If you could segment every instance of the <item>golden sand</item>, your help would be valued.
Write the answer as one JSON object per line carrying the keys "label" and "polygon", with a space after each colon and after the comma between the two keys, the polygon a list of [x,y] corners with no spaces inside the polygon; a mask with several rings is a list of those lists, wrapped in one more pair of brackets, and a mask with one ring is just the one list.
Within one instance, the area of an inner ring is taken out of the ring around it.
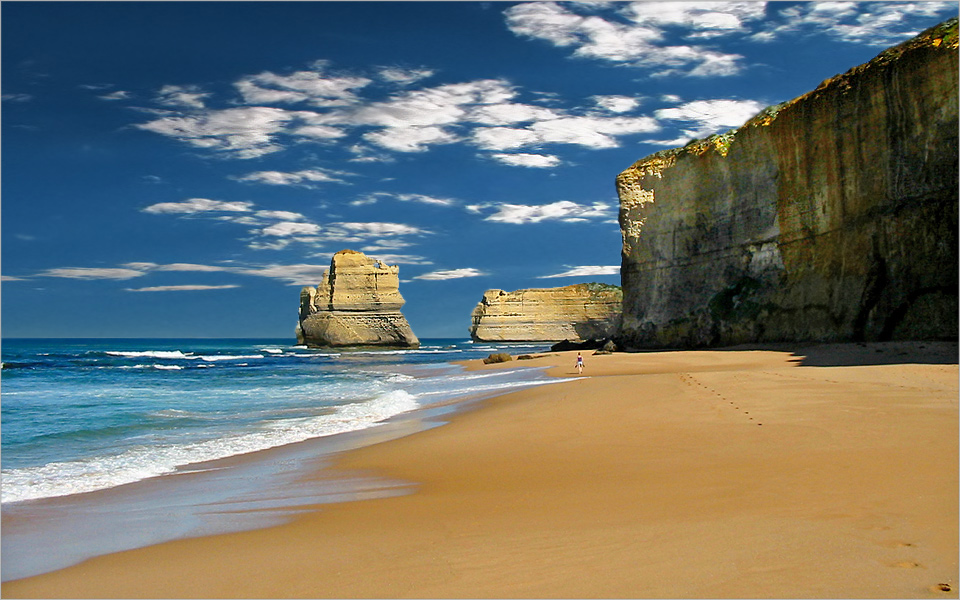
{"label": "golden sand", "polygon": [[[417,483],[415,494],[324,506],[285,525],[261,530],[185,540],[100,557],[61,571],[3,584],[4,597],[698,597],[958,597],[958,371],[955,345],[944,345],[953,364],[934,364],[929,344],[831,345],[803,352],[742,350],[596,355],[584,351],[585,378],[529,389],[492,399],[439,428],[342,454],[336,467]],[[501,365],[470,364],[472,369],[548,366],[557,377],[574,375],[575,351]]]}

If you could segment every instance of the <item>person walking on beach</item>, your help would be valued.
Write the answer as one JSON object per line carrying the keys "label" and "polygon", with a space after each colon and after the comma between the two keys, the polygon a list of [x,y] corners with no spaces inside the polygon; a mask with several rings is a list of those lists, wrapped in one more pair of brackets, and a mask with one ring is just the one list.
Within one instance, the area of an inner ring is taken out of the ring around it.
{"label": "person walking on beach", "polygon": [[577,360],[576,363],[576,367],[578,371],[578,374],[582,374],[583,369],[584,367],[583,358],[580,352],[578,352]]}

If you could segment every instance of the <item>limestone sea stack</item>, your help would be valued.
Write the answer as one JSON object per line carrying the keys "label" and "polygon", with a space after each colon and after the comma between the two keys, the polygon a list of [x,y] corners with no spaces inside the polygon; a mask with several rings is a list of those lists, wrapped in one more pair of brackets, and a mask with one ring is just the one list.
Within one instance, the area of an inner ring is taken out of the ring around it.
{"label": "limestone sea stack", "polygon": [[557,288],[525,289],[509,292],[498,289],[488,290],[472,312],[472,324],[469,330],[472,339],[476,341],[579,341],[609,337],[615,333],[619,324],[622,298],[621,289],[617,286],[594,283],[586,283]]}
{"label": "limestone sea stack", "polygon": [[420,343],[400,310],[405,301],[399,293],[399,266],[387,266],[357,251],[343,250],[334,255],[320,285],[316,287],[304,287],[301,292],[299,322],[296,331],[298,343],[320,347],[379,346],[416,348]]}
{"label": "limestone sea stack", "polygon": [[649,156],[637,162],[617,177],[622,244],[623,321],[617,345],[632,347],[694,347],[784,341],[956,340],[958,335],[958,56],[957,19],[952,19],[826,82],[810,93],[764,111],[737,130]]}

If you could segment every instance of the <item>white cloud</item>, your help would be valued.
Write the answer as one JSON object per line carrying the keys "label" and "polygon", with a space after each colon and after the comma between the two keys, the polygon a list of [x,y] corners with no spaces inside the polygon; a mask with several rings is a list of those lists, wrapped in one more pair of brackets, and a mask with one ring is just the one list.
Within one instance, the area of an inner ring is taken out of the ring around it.
{"label": "white cloud", "polygon": [[639,24],[682,26],[701,33],[708,31],[715,35],[720,35],[745,30],[745,22],[760,20],[765,16],[766,2],[751,1],[733,2],[647,2],[631,2],[625,9],[624,14],[632,21]]}
{"label": "white cloud", "polygon": [[492,154],[491,158],[508,165],[537,168],[549,168],[557,166],[563,162],[556,156],[552,155],[530,154],[526,153],[510,154],[499,153],[497,154]]}
{"label": "white cloud", "polygon": [[494,104],[482,105],[472,110],[466,118],[470,121],[487,125],[507,125],[524,122],[547,120],[562,117],[563,113],[548,108],[525,104],[511,103]]}
{"label": "white cloud", "polygon": [[348,204],[355,207],[360,206],[372,205],[378,202],[380,196],[388,195],[389,194],[377,193],[373,193],[362,197],[349,202]]}
{"label": "white cloud", "polygon": [[398,194],[386,192],[373,192],[350,202],[349,205],[354,206],[361,206],[375,204],[381,199],[394,199],[398,201],[440,206],[454,206],[459,203],[455,199],[435,197],[422,194],[407,193],[403,194]]}
{"label": "white cloud", "polygon": [[613,275],[619,274],[620,270],[620,265],[612,265],[608,266],[578,266],[569,268],[567,271],[551,275],[540,276],[537,278],[551,278],[574,277],[587,277]]}
{"label": "white cloud", "polygon": [[923,28],[917,19],[944,18],[957,15],[957,2],[804,2],[776,11],[782,22],[759,31],[750,38],[754,41],[764,42],[779,38],[786,34],[826,36],[845,42],[880,47],[885,47],[914,36]]}
{"label": "white cloud", "polygon": [[[262,265],[226,265],[222,266],[185,263],[160,264],[148,262],[131,262],[116,268],[94,268],[72,267],[49,269],[36,274],[35,276],[91,280],[124,280],[144,276],[156,271],[175,272],[223,272],[237,275],[263,277],[280,280],[292,285],[315,284],[321,280],[324,271],[330,265],[302,264],[280,265],[276,264]],[[222,289],[240,287],[237,285],[230,284],[219,286],[157,286],[150,288],[129,289],[131,291],[173,291],[191,289]]]}
{"label": "white cloud", "polygon": [[32,100],[33,98],[32,94],[20,93],[9,93],[7,94],[3,94],[0,98],[5,102],[26,102]]}
{"label": "white cloud", "polygon": [[477,206],[471,210],[476,213],[483,209],[495,208],[496,212],[486,217],[485,220],[490,221],[517,224],[537,223],[547,221],[577,222],[589,219],[608,218],[612,209],[609,205],[598,202],[588,205],[582,205],[569,201],[560,201],[543,205],[493,204]]}
{"label": "white cloud", "polygon": [[48,269],[37,274],[37,276],[60,278],[88,280],[125,280],[142,276],[147,273],[141,270],[125,268],[96,268],[74,267],[68,267],[64,268],[58,268]]}
{"label": "white cloud", "polygon": [[317,182],[345,183],[345,181],[336,176],[351,175],[347,172],[314,168],[294,172],[262,171],[250,173],[237,179],[240,181],[261,183],[273,185],[306,185]]}
{"label": "white cloud", "polygon": [[431,205],[448,206],[452,206],[457,203],[455,200],[447,198],[440,198],[419,194],[399,194],[395,197],[401,201],[408,202],[412,202]]}
{"label": "white cloud", "polygon": [[170,85],[165,85],[159,90],[157,101],[160,103],[168,106],[183,107],[195,109],[201,109],[206,108],[203,100],[212,94],[202,92],[199,87],[190,85],[186,86]]}
{"label": "white cloud", "polygon": [[630,96],[612,95],[597,95],[592,97],[595,103],[602,109],[615,113],[629,112],[639,106],[640,102],[638,98]]}
{"label": "white cloud", "polygon": [[[255,204],[248,202],[227,202],[197,198],[181,202],[160,203],[147,207],[142,211],[157,214],[172,214],[198,216],[250,227],[249,234],[254,238],[247,244],[248,248],[259,250],[280,250],[294,243],[316,244],[322,241],[317,235],[321,230],[320,226],[309,221],[306,216],[298,212],[278,210],[254,210]],[[333,238],[338,236],[334,231]]]}
{"label": "white cloud", "polygon": [[178,285],[160,286],[136,288],[127,288],[126,291],[135,292],[153,292],[176,291],[197,291],[210,290],[231,289],[240,287],[239,285],[230,284],[226,285]]}
{"label": "white cloud", "polygon": [[259,232],[263,235],[281,237],[301,235],[310,235],[318,233],[321,229],[318,225],[311,223],[282,221],[264,228]]}
{"label": "white cloud", "polygon": [[604,60],[637,67],[653,68],[668,67],[669,73],[691,76],[733,75],[741,71],[741,55],[723,53],[696,45],[669,45],[664,27],[681,28],[681,39],[703,39],[745,31],[744,22],[763,18],[764,2],[718,2],[700,3],[678,2],[637,2],[626,4],[568,4],[562,6],[553,2],[530,2],[513,6],[505,11],[508,28],[517,35],[543,40],[559,47],[572,47],[574,56]]}
{"label": "white cloud", "polygon": [[438,127],[389,127],[379,131],[364,134],[364,139],[380,147],[400,152],[421,152],[427,150],[432,145],[453,143],[458,139],[455,135]]}
{"label": "white cloud", "polygon": [[154,204],[142,209],[145,212],[155,214],[194,214],[208,212],[247,212],[252,210],[253,204],[248,202],[238,202],[220,201],[201,198],[193,198],[182,202],[170,202]]}
{"label": "white cloud", "polygon": [[594,116],[580,116],[533,123],[530,127],[544,143],[562,143],[575,144],[592,148],[612,148],[620,145],[614,136],[657,131],[661,127],[654,118],[646,117],[624,117],[602,118]]}
{"label": "white cloud", "polygon": [[296,113],[274,108],[258,106],[213,110],[191,116],[167,116],[135,126],[141,129],[171,137],[199,148],[206,148],[225,152],[238,158],[253,158],[281,150],[282,146],[275,143],[275,136],[283,131],[286,125],[297,117]]}
{"label": "white cloud", "polygon": [[290,211],[283,211],[275,210],[273,211],[267,210],[256,211],[255,216],[266,219],[275,219],[285,221],[307,220],[305,216],[299,213]]}
{"label": "white cloud", "polygon": [[359,125],[367,125],[404,128],[449,125],[463,121],[468,114],[468,109],[482,105],[502,104],[517,95],[513,87],[503,80],[477,80],[409,91],[381,102],[374,102],[353,110],[331,115],[332,122]]}
{"label": "white cloud", "polygon": [[98,98],[105,100],[111,101],[120,100],[125,100],[130,98],[131,94],[126,91],[119,90],[108,94],[98,96]]}
{"label": "white cloud", "polygon": [[523,129],[500,127],[479,128],[474,130],[472,142],[483,150],[509,150],[552,143],[573,144],[595,149],[619,147],[619,142],[616,136],[657,131],[660,127],[656,120],[650,117],[607,117],[596,115],[587,116],[566,116],[535,122]]}
{"label": "white cloud", "polygon": [[475,129],[473,133],[472,142],[481,149],[498,151],[515,149],[530,145],[538,144],[541,140],[536,133],[527,129],[518,129],[503,127],[485,127]]}
{"label": "white cloud", "polygon": [[3,275],[1,276],[0,277],[0,281],[7,282],[18,281],[22,281],[26,280],[25,278],[12,276]]}
{"label": "white cloud", "polygon": [[407,69],[396,67],[381,67],[378,72],[379,77],[385,81],[400,85],[408,85],[418,81],[432,76],[434,71],[426,68],[416,69]]}
{"label": "white cloud", "polygon": [[313,65],[315,69],[294,72],[289,75],[280,75],[270,72],[266,72],[242,78],[234,84],[247,104],[298,103],[303,102],[322,107],[345,106],[358,101],[355,91],[372,83],[370,78],[347,75],[343,76],[327,75],[323,72],[327,64],[323,61],[318,61]]}
{"label": "white cloud", "polygon": [[278,265],[270,265],[255,267],[240,267],[233,269],[235,273],[281,280],[291,285],[316,285],[322,280],[324,272],[329,268],[329,261],[326,265],[304,264]]}
{"label": "white cloud", "polygon": [[703,137],[724,130],[740,126],[761,111],[767,105],[751,100],[741,100],[720,99],[716,100],[694,101],[675,107],[662,109],[655,111],[655,115],[658,119],[678,122],[687,127],[684,132],[688,139]]}
{"label": "white cloud", "polygon": [[349,231],[378,236],[418,235],[429,234],[430,232],[408,225],[396,223],[380,222],[341,222],[330,224],[334,227],[339,227]]}
{"label": "white cloud", "polygon": [[488,274],[474,268],[461,268],[450,270],[440,270],[427,273],[416,276],[412,279],[431,280],[445,280],[484,276]]}
{"label": "white cloud", "polygon": [[[205,265],[189,263],[173,263],[162,265],[152,265],[152,267],[148,267],[156,270],[163,271],[192,272],[217,272],[228,271],[229,267]],[[143,264],[150,265],[150,263],[130,263],[130,265],[139,264]]]}

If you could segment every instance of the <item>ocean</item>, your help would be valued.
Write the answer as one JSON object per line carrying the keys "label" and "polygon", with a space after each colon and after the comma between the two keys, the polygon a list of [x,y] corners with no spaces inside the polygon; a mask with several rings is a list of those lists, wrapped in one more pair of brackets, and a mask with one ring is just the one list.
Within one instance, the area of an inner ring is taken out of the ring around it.
{"label": "ocean", "polygon": [[[477,400],[514,389],[557,382],[538,369],[520,368],[470,373],[451,362],[484,357],[493,352],[534,353],[549,350],[549,344],[491,344],[459,339],[425,339],[419,349],[312,349],[279,339],[10,339],[2,342],[2,453],[2,579],[7,580],[59,568],[96,555],[177,538],[271,525],[296,513],[295,506],[410,492],[412,482],[386,482],[363,476],[297,487],[308,466],[337,452],[441,425],[444,415]],[[273,449],[256,462],[222,460]]]}

